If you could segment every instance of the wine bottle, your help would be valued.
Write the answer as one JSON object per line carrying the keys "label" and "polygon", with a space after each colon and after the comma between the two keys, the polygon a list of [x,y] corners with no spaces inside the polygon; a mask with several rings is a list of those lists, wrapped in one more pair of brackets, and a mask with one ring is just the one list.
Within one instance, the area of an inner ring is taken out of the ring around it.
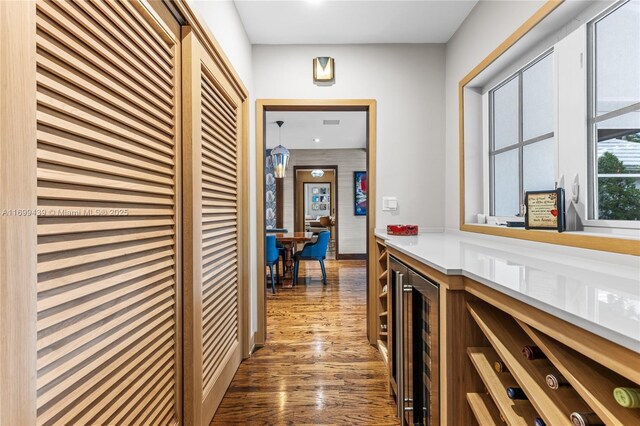
{"label": "wine bottle", "polygon": [[554,390],[560,388],[558,387],[570,386],[570,384],[561,374],[557,373],[546,374],[546,382],[549,387],[549,388],[554,389]]}
{"label": "wine bottle", "polygon": [[546,424],[542,418],[538,417],[537,416],[534,420],[534,425],[537,426],[546,426]]}
{"label": "wine bottle", "polygon": [[499,373],[508,372],[508,370],[505,364],[501,361],[495,361],[494,364],[494,370]]}
{"label": "wine bottle", "polygon": [[527,400],[528,398],[522,389],[518,387],[507,387],[506,389],[508,397],[513,400]]}
{"label": "wine bottle", "polygon": [[525,358],[529,360],[542,359],[543,359],[547,358],[545,354],[543,352],[538,346],[532,345],[526,345],[522,347],[522,352]]}
{"label": "wine bottle", "polygon": [[619,405],[626,408],[640,408],[640,388],[619,387],[614,389],[613,394],[614,398]]}
{"label": "wine bottle", "polygon": [[575,412],[570,415],[571,422],[575,426],[603,426],[604,424],[596,414],[591,412],[586,412],[578,413],[580,412]]}

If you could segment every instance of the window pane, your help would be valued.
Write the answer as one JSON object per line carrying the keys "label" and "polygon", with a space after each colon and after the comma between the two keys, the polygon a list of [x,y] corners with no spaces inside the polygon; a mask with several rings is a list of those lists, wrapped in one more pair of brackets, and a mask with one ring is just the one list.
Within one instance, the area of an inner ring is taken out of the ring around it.
{"label": "window pane", "polygon": [[523,149],[523,179],[524,191],[546,190],[550,190],[554,188],[556,179],[555,172],[556,146],[554,137],[530,145],[526,145]]}
{"label": "window pane", "polygon": [[494,156],[494,215],[499,216],[511,216],[516,215],[519,211],[519,167],[518,150],[514,149]]}
{"label": "window pane", "polygon": [[493,103],[494,147],[496,150],[510,145],[518,143],[518,84],[519,79],[516,77],[498,89],[493,92]]}
{"label": "window pane", "polygon": [[640,174],[640,111],[636,111],[624,115],[600,122],[596,124],[598,168],[598,174]]}
{"label": "window pane", "polygon": [[554,131],[554,111],[553,96],[554,92],[553,83],[554,79],[553,66],[553,55],[549,54],[524,72],[523,73],[523,140],[528,140]]}
{"label": "window pane", "polygon": [[640,101],[640,1],[630,1],[602,19],[595,24],[596,50],[596,116],[636,103]]}
{"label": "window pane", "polygon": [[598,177],[597,181],[598,213],[597,219],[622,220],[640,220],[640,110],[625,115],[601,122],[596,125],[597,145],[597,169]]}

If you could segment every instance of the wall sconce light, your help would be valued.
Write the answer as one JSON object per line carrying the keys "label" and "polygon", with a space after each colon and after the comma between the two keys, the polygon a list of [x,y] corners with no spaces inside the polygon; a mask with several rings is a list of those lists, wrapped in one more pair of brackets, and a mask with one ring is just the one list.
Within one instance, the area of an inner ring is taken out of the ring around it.
{"label": "wall sconce light", "polygon": [[328,57],[318,57],[313,59],[313,74],[314,82],[329,82],[333,81],[335,76],[334,73],[335,68],[334,65],[334,58]]}
{"label": "wall sconce light", "polygon": [[312,177],[319,178],[324,176],[324,171],[320,169],[316,169],[312,170],[311,173],[310,173]]}

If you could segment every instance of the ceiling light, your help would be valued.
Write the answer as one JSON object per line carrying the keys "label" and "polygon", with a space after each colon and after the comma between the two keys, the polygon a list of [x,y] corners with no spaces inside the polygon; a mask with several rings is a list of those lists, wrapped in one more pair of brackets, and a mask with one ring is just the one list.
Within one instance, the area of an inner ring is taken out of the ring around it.
{"label": "ceiling light", "polygon": [[311,176],[317,178],[321,177],[324,175],[324,171],[320,169],[315,169],[311,171]]}
{"label": "ceiling light", "polygon": [[317,142],[316,143],[320,142],[320,139],[318,138],[313,138],[313,142]]}
{"label": "ceiling light", "polygon": [[274,169],[274,176],[277,178],[282,178],[286,177],[286,168],[288,163],[289,157],[289,152],[286,148],[281,145],[281,137],[283,121],[275,121],[279,127],[279,145],[271,151],[271,156]]}

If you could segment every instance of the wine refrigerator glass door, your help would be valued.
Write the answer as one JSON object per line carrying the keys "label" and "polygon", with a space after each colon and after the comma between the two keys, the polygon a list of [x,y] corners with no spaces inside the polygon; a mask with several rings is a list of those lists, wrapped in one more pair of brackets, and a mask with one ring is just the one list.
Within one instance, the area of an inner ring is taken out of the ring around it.
{"label": "wine refrigerator glass door", "polygon": [[409,279],[411,291],[409,305],[410,309],[409,328],[411,336],[411,344],[405,350],[412,355],[406,357],[408,361],[408,380],[412,386],[406,389],[410,394],[412,419],[406,423],[410,425],[440,425],[439,406],[439,325],[438,286],[412,271],[409,271]]}

